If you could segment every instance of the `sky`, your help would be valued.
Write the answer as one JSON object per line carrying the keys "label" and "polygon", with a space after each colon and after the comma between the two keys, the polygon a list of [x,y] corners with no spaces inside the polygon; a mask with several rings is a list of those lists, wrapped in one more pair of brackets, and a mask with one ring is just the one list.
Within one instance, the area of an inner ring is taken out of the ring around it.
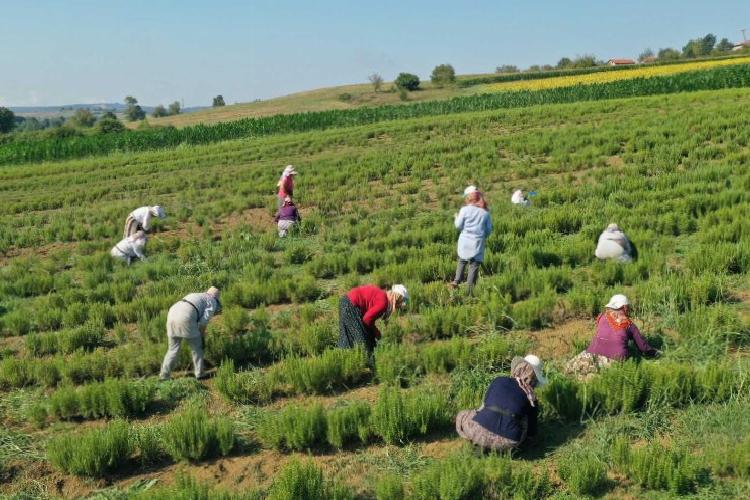
{"label": "sky", "polygon": [[681,47],[690,39],[713,33],[720,39],[741,40],[741,28],[750,28],[750,3],[746,0],[706,1],[686,0],[638,0],[620,1],[538,0],[531,2],[500,0],[268,0],[0,0],[0,106],[34,106],[123,101],[125,95],[134,95],[142,105],[167,104],[179,99],[186,106],[210,105],[214,95],[222,94],[227,104],[274,97],[320,87],[367,82],[367,76],[376,71],[388,82],[400,72],[415,73],[426,80],[435,64],[451,63],[459,74],[493,72],[497,65],[512,64],[525,68],[532,64],[554,64],[561,58],[591,53],[604,60],[615,57],[636,57],[644,48]]}

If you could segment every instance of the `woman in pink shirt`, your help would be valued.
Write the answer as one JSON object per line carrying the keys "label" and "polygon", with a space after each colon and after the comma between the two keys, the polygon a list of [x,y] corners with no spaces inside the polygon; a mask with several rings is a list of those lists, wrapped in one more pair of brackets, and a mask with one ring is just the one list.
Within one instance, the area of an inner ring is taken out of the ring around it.
{"label": "woman in pink shirt", "polygon": [[596,333],[586,350],[582,352],[567,363],[564,372],[585,378],[608,366],[614,361],[622,361],[627,359],[629,355],[628,348],[631,339],[640,352],[648,356],[657,355],[658,351],[649,345],[628,315],[630,303],[625,295],[618,294],[612,297],[607,305],[605,310],[597,319]]}
{"label": "woman in pink shirt", "polygon": [[295,169],[292,165],[287,165],[282,173],[282,174],[277,185],[279,189],[277,196],[277,209],[281,209],[284,205],[284,201],[287,196],[293,197],[293,189],[294,185],[293,178],[297,173]]}

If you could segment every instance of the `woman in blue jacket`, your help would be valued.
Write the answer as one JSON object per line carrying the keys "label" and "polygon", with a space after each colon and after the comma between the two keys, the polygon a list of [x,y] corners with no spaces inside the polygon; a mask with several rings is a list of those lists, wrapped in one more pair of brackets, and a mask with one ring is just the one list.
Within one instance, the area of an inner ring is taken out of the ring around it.
{"label": "woman in blue jacket", "polygon": [[449,285],[455,289],[463,280],[464,273],[467,263],[469,266],[467,281],[467,291],[470,295],[477,280],[479,266],[483,261],[485,249],[485,242],[492,230],[492,224],[485,200],[477,188],[473,185],[466,188],[464,192],[466,205],[456,214],[454,223],[456,228],[461,232],[457,244],[458,261],[455,278]]}
{"label": "woman in blue jacket", "polygon": [[534,388],[547,382],[542,372],[543,364],[537,356],[530,354],[524,358],[516,357],[511,362],[511,377],[497,377],[490,384],[481,407],[475,410],[460,411],[456,419],[456,430],[460,436],[483,448],[500,451],[519,447],[526,437],[536,435],[539,407]]}

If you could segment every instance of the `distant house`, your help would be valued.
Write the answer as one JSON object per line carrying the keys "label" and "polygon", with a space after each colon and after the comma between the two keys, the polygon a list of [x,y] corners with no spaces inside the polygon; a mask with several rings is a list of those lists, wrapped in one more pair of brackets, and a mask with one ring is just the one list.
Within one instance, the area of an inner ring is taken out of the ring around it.
{"label": "distant house", "polygon": [[637,62],[631,59],[627,59],[615,58],[616,59],[612,59],[608,60],[607,64],[611,66],[632,65],[633,65]]}
{"label": "distant house", "polygon": [[657,57],[655,56],[649,56],[642,59],[641,62],[646,64],[648,63],[652,63],[657,61]]}
{"label": "distant house", "polygon": [[750,48],[750,40],[746,40],[735,43],[732,50],[734,51],[738,51],[746,48]]}

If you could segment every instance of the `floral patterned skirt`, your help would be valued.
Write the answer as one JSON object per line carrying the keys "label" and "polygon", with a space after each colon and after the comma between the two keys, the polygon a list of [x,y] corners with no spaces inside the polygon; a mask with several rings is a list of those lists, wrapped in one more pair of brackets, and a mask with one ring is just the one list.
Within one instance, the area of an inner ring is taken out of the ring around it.
{"label": "floral patterned skirt", "polygon": [[585,350],[567,362],[564,371],[565,374],[575,376],[579,379],[586,380],[590,378],[601,370],[610,366],[615,361],[605,356],[590,353]]}
{"label": "floral patterned skirt", "polygon": [[[473,420],[478,410],[466,410],[458,413],[456,420],[456,429],[458,434],[462,437],[483,448],[500,451],[516,448],[520,445],[521,441],[515,441],[491,432]],[[524,418],[523,422],[526,422]]]}

